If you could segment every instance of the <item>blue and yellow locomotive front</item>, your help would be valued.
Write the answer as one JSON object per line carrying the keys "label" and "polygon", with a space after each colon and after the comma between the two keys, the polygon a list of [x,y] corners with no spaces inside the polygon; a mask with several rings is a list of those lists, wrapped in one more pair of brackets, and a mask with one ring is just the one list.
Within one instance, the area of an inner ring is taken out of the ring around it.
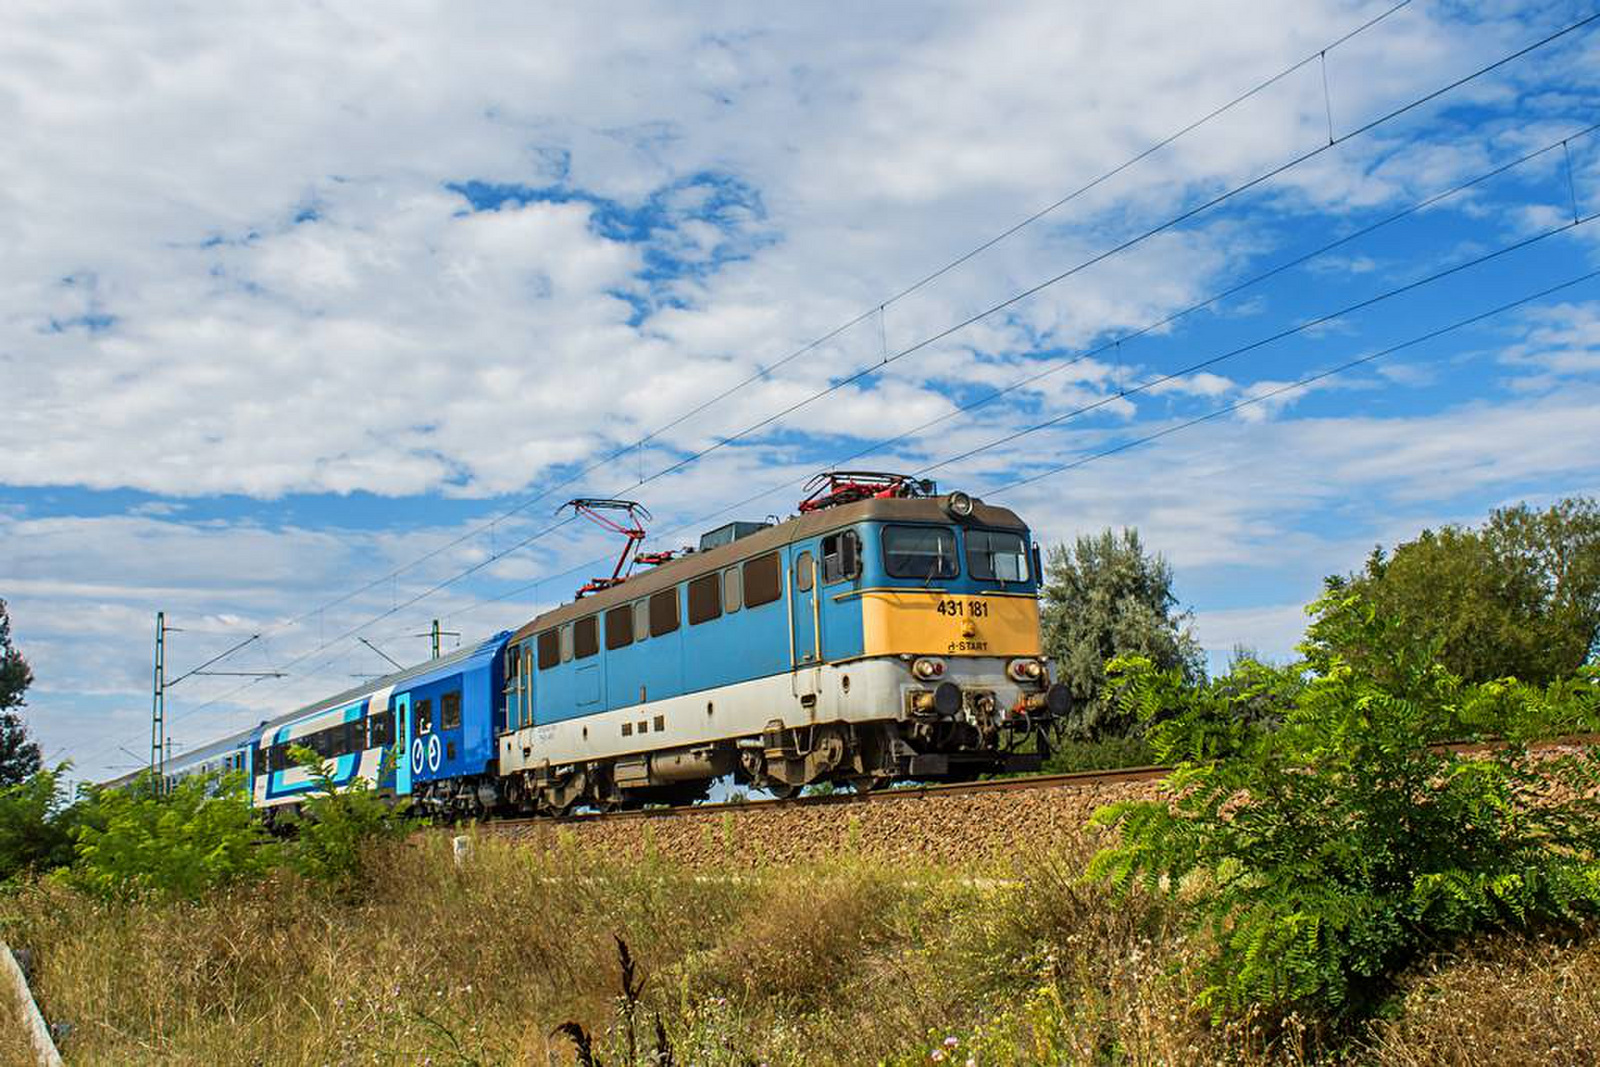
{"label": "blue and yellow locomotive front", "polygon": [[500,741],[500,769],[516,802],[544,810],[692,799],[723,774],[782,795],[815,781],[847,782],[865,789],[903,778],[948,779],[1038,766],[1023,741],[1064,709],[1064,689],[1052,686],[1039,635],[1037,558],[1024,523],[1012,512],[955,494],[942,498],[884,496],[812,511],[777,525],[737,524],[709,534],[701,550],[535,619],[511,637],[506,659],[506,733]]}

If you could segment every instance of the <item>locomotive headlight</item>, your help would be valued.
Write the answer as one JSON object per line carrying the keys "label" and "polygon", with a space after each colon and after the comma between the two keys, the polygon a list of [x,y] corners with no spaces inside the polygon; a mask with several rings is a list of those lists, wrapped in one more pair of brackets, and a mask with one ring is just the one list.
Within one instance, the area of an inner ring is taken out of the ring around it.
{"label": "locomotive headlight", "polygon": [[943,660],[931,657],[926,657],[915,660],[912,666],[912,674],[919,679],[926,681],[942,677],[945,670],[945,664]]}
{"label": "locomotive headlight", "polygon": [[944,509],[948,514],[957,519],[965,519],[970,517],[974,510],[974,499],[966,493],[959,491],[953,491],[946,496],[943,505]]}
{"label": "locomotive headlight", "polygon": [[1007,673],[1015,681],[1024,683],[1038,681],[1044,677],[1044,666],[1039,660],[1028,658],[1013,659],[1008,665]]}

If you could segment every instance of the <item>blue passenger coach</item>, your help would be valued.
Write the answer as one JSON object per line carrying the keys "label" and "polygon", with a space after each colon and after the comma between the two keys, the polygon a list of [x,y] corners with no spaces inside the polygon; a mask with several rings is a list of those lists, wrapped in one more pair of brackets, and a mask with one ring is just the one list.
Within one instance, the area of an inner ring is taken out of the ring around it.
{"label": "blue passenger coach", "polygon": [[[295,747],[309,749],[332,767],[335,785],[348,785],[359,776],[395,795],[415,795],[422,804],[482,812],[493,804],[496,734],[504,728],[503,707],[497,696],[502,687],[503,654],[508,632],[502,632],[473,646],[366,683],[168,761],[169,784],[186,775],[216,771],[244,771],[254,806],[270,810],[296,805],[317,788],[310,774],[291,754]],[[110,784],[125,784],[137,776],[131,775]]]}

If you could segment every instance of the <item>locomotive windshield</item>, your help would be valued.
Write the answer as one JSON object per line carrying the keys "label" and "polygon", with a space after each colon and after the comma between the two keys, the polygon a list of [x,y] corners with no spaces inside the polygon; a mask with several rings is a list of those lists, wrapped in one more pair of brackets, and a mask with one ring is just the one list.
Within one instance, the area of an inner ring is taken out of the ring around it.
{"label": "locomotive windshield", "polygon": [[980,580],[998,580],[1004,582],[1024,582],[1028,575],[1027,553],[1023,538],[1019,534],[1002,531],[968,530],[966,534],[966,556],[969,577]]}
{"label": "locomotive windshield", "polygon": [[943,527],[905,526],[889,526],[884,528],[883,539],[885,567],[891,577],[925,580],[954,578],[960,573],[954,531]]}

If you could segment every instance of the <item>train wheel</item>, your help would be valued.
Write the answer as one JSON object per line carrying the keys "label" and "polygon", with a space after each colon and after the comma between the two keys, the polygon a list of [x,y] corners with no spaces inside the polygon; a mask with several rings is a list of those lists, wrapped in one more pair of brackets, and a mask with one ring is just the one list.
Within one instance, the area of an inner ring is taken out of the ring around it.
{"label": "train wheel", "polygon": [[802,786],[770,780],[762,787],[776,799],[781,800],[792,799],[800,793]]}
{"label": "train wheel", "polygon": [[884,788],[887,782],[878,776],[866,775],[853,777],[848,781],[853,791],[857,794],[866,794]]}

